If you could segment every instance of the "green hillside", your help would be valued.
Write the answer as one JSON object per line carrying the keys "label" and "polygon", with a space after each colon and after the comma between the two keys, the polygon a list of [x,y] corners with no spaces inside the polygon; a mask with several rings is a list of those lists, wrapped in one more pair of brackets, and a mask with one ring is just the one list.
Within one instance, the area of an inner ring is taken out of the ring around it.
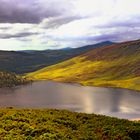
{"label": "green hillside", "polygon": [[112,42],[106,41],[107,42],[102,42],[97,44],[85,46],[79,48],[54,50],[33,51],[12,51],[0,51],[0,71],[7,71],[14,72],[20,74],[30,72],[41,69],[41,68],[55,64],[66,60],[79,55],[80,54],[87,52],[87,51],[97,47],[105,46],[106,45],[113,44]]}
{"label": "green hillside", "polygon": [[34,110],[30,109],[0,109],[0,139],[3,140],[70,140],[68,139],[77,140],[139,140],[140,138],[140,123],[138,122],[134,122],[126,120],[108,117],[99,115],[91,114],[76,113],[62,110],[56,110],[42,109],[38,110],[38,109]]}
{"label": "green hillside", "polygon": [[0,88],[5,87],[11,87],[19,85],[28,83],[29,81],[26,79],[13,73],[1,72],[0,73]]}
{"label": "green hillside", "polygon": [[31,73],[30,72],[27,76],[31,79],[36,80],[43,80],[47,79],[52,80],[63,82],[73,82],[80,83],[84,85],[98,86],[113,87],[127,88],[129,89],[140,90],[140,40],[135,40],[137,41],[133,41],[115,44],[107,46],[94,49],[76,57],[64,62],[51,66],[47,67],[35,72]]}

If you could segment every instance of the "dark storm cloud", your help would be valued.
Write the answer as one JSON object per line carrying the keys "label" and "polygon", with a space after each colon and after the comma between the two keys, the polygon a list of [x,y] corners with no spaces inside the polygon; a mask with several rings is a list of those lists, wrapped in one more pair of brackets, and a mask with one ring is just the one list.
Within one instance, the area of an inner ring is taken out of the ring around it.
{"label": "dark storm cloud", "polygon": [[24,33],[10,34],[0,34],[0,39],[5,39],[16,38],[20,38],[29,36],[33,35],[37,35],[38,33],[24,32]]}
{"label": "dark storm cloud", "polygon": [[65,6],[63,6],[63,2],[66,0],[57,1],[59,0],[0,0],[0,23],[37,23],[41,22],[44,18],[52,17],[56,17],[63,14],[64,13],[66,13],[67,8],[70,9],[69,6],[71,7],[71,3],[69,2],[65,3]]}

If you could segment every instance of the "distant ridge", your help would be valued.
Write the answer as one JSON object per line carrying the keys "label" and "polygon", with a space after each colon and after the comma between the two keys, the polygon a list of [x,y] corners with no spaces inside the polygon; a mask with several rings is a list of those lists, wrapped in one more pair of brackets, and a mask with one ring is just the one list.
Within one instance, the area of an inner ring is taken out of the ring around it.
{"label": "distant ridge", "polygon": [[102,46],[116,44],[114,42],[108,41],[104,41],[102,42],[89,45],[81,46],[83,47],[73,48],[69,47],[57,49],[53,49],[39,50],[18,50],[15,52],[25,52],[29,53],[36,52],[43,52],[46,51],[44,52],[48,51],[52,51],[65,50],[74,50],[72,49],[80,50],[84,48],[86,50],[92,49],[98,47]]}
{"label": "distant ridge", "polygon": [[0,70],[4,70],[14,72],[20,74],[22,74],[34,71],[42,68],[48,66],[59,63],[79,55],[88,51],[94,48],[101,47],[107,45],[113,44],[114,43],[110,42],[106,41],[108,42],[104,42],[92,45],[85,46],[83,47],[67,49],[49,50],[37,51],[33,50],[17,51],[0,51]]}

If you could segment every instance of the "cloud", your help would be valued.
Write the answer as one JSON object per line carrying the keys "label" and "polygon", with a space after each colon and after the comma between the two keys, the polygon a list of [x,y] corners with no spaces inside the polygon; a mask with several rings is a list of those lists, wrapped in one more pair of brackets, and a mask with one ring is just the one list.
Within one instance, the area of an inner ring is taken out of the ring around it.
{"label": "cloud", "polygon": [[19,0],[1,0],[0,3],[0,22],[3,23],[37,23],[41,22],[44,18],[55,17],[61,15],[66,12],[67,7],[68,9],[71,4],[68,0],[66,4],[66,0],[59,0],[61,1],[55,0]]}
{"label": "cloud", "polygon": [[94,27],[99,28],[106,28],[121,27],[126,27],[124,28],[128,27],[127,28],[139,27],[140,23],[140,15],[135,15],[137,16],[131,16],[123,18],[116,18],[115,20],[111,20],[105,23],[102,23],[94,26]]}
{"label": "cloud", "polygon": [[54,49],[66,47],[77,47],[89,44],[97,43],[102,41],[111,40],[109,41],[119,42],[123,41],[136,39],[140,38],[140,12],[139,8],[140,2],[139,0],[105,0],[107,1],[99,0],[0,0],[0,49],[37,49]]}
{"label": "cloud", "polygon": [[84,18],[85,17],[77,16],[59,16],[57,17],[53,17],[45,19],[44,19],[40,25],[40,27],[48,29],[51,28],[57,28],[63,25],[73,21],[76,20]]}
{"label": "cloud", "polygon": [[26,37],[33,35],[37,35],[39,33],[26,32],[22,32],[24,33],[11,34],[0,34],[0,38],[3,39],[15,38],[19,38]]}

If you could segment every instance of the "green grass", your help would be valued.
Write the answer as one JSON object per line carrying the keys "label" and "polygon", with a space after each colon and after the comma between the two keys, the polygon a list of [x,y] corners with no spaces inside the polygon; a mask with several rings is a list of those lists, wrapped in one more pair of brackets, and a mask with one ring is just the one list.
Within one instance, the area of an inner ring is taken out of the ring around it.
{"label": "green grass", "polygon": [[126,120],[108,117],[100,115],[76,113],[62,110],[42,109],[38,109],[34,110],[30,109],[2,109],[1,107],[0,112],[0,139],[3,140],[66,140],[70,139],[77,140],[139,140],[140,138],[140,123],[138,122],[133,122]]}
{"label": "green grass", "polygon": [[27,74],[27,77],[29,77],[29,79],[36,80],[51,80],[63,82],[73,82],[80,83],[84,85],[97,86],[111,87],[115,87],[126,88],[136,90],[140,90],[140,40],[136,40],[138,41],[127,42],[99,48],[95,49],[84,54],[66,61],[58,64],[41,69],[32,73]]}

